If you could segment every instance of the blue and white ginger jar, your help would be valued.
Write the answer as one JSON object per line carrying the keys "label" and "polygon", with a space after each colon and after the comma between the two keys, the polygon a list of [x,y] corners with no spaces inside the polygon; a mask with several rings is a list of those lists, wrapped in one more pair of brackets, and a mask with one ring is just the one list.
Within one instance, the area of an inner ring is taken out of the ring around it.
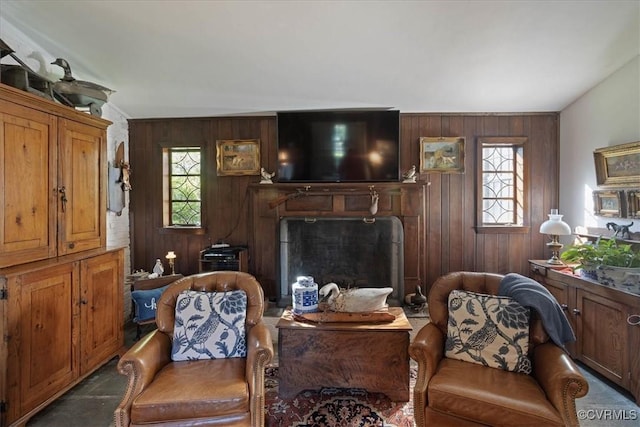
{"label": "blue and white ginger jar", "polygon": [[293,313],[300,314],[309,313],[318,311],[318,285],[314,282],[314,278],[310,276],[298,276],[296,282],[292,284]]}

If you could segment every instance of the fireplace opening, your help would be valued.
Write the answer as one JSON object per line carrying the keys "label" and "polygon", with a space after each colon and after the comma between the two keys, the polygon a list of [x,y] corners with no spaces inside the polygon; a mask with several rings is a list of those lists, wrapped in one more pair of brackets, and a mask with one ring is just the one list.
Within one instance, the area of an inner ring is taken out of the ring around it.
{"label": "fireplace opening", "polygon": [[401,305],[404,297],[404,248],[402,223],[398,217],[390,216],[368,219],[347,217],[315,218],[288,217],[281,220],[279,228],[280,242],[280,283],[278,289],[278,306],[283,307],[291,305],[291,287],[297,276],[312,276],[320,287],[332,281],[345,288],[354,287],[392,287],[393,291],[387,300],[390,305]]}

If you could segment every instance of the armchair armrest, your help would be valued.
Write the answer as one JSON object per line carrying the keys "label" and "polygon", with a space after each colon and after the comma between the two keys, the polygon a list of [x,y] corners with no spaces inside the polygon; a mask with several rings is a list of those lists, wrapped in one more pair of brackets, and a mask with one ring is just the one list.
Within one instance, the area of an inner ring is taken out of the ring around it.
{"label": "armchair armrest", "polygon": [[[409,350],[410,357],[416,361],[418,365],[418,375],[414,391],[414,397],[415,417],[424,417],[423,413],[424,409],[427,405],[427,388],[431,377],[435,374],[436,368],[444,356],[444,337],[441,331],[432,323],[428,323],[420,329],[410,345]],[[417,422],[417,425],[424,425],[424,419],[421,424]]]}
{"label": "armchair armrest", "polygon": [[410,356],[418,363],[419,371],[424,371],[425,381],[428,381],[435,372],[435,368],[444,356],[444,337],[441,331],[431,322],[422,327],[415,337],[410,345],[409,352]]}
{"label": "armchair armrest", "polygon": [[152,381],[158,371],[170,361],[171,351],[171,340],[167,335],[157,330],[155,330],[141,339],[124,354],[119,361],[117,367],[119,373],[128,377],[127,389],[121,402],[115,411],[116,427],[127,426],[130,424],[129,416],[132,402]]}
{"label": "armchair armrest", "polygon": [[[271,361],[274,355],[273,343],[271,339],[271,335],[269,330],[264,322],[260,321],[250,329],[247,335],[247,349],[246,372],[246,377],[248,380],[256,376],[257,373],[262,373],[267,364]],[[251,380],[250,382],[251,386],[255,386]],[[249,391],[253,393],[254,389]]]}
{"label": "armchair armrest", "polygon": [[562,349],[551,342],[547,342],[535,347],[533,357],[533,375],[546,393],[547,397],[558,411],[567,426],[579,426],[576,410],[575,399],[586,395],[589,388],[587,380],[583,377],[573,360]]}
{"label": "armchair armrest", "polygon": [[251,412],[252,420],[251,425],[259,427],[264,426],[264,401],[265,397],[264,388],[264,374],[266,365],[272,360],[274,353],[273,344],[269,330],[264,322],[260,321],[250,329],[247,335],[247,343],[246,376],[249,386]]}

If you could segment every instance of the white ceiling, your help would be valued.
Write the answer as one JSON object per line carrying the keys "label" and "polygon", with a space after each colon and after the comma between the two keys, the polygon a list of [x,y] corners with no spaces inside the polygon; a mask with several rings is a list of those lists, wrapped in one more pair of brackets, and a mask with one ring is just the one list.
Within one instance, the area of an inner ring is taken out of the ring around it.
{"label": "white ceiling", "polygon": [[[89,80],[114,89],[109,101],[131,118],[219,116],[264,113],[285,110],[338,108],[396,108],[404,112],[508,112],[559,111],[640,53],[640,1],[596,0],[568,1],[284,1],[24,1],[0,0],[0,16],[51,55],[67,58],[77,79]],[[61,70],[47,61],[43,74],[62,76]],[[31,66],[38,55],[30,55]]]}

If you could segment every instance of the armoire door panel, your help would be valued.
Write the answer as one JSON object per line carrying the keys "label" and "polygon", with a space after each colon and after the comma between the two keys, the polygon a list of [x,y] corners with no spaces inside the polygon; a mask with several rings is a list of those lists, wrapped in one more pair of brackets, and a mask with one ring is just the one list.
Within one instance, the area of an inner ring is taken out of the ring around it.
{"label": "armoire door panel", "polygon": [[104,134],[102,130],[67,120],[60,119],[60,136],[59,187],[63,193],[59,197],[60,233],[58,251],[59,255],[74,253],[103,246],[105,241],[104,230],[106,203],[106,196],[103,185],[105,179],[103,169],[104,143]]}
{"label": "armoire door panel", "polygon": [[81,295],[80,299],[81,323],[81,351],[82,355],[81,368],[81,375],[89,371],[119,350],[123,343],[123,314],[122,299],[123,285],[122,274],[124,261],[122,251],[118,251],[88,259],[81,262]]}
{"label": "armoire door panel", "polygon": [[577,307],[580,313],[580,319],[578,323],[578,333],[581,339],[578,343],[580,350],[581,360],[586,364],[624,387],[628,385],[628,354],[626,350],[629,342],[627,323],[627,309],[623,304],[582,290],[577,290]]}
{"label": "armoire door panel", "polygon": [[55,256],[56,247],[55,234],[55,206],[53,192],[55,185],[55,136],[56,120],[54,116],[20,107],[7,104],[0,111],[0,204],[3,208],[0,218],[0,268]]}
{"label": "armoire door panel", "polygon": [[77,287],[77,271],[74,264],[65,264],[56,267],[23,275],[20,290],[20,306],[21,318],[20,333],[21,337],[18,354],[21,377],[21,412],[27,412],[53,395],[61,388],[73,381],[78,374],[77,356],[74,350],[77,339],[77,332],[74,325],[78,313],[74,291]]}

